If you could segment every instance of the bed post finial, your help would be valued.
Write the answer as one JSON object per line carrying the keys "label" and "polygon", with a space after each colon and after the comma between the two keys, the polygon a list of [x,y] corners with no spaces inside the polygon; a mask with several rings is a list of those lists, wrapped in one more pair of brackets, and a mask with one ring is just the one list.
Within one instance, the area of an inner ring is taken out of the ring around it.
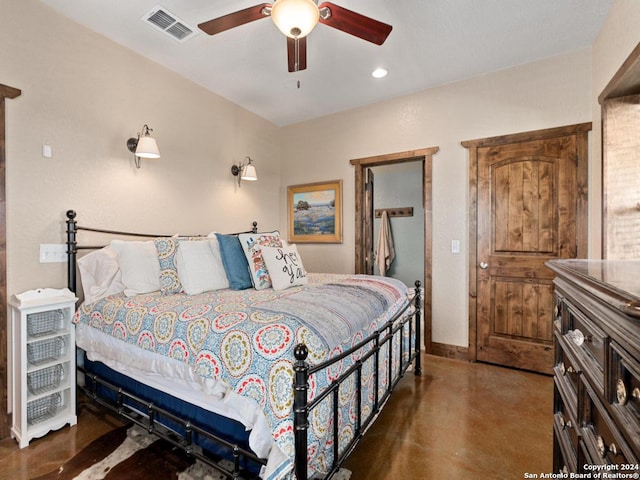
{"label": "bed post finial", "polygon": [[294,414],[295,462],[295,468],[296,480],[307,480],[307,448],[308,412],[308,385],[309,367],[306,361],[309,352],[306,344],[300,343],[295,346],[294,353],[296,360],[294,364],[294,406],[293,410]]}
{"label": "bed post finial", "polygon": [[416,324],[415,328],[416,332],[415,341],[415,349],[416,353],[415,364],[415,375],[419,377],[422,373],[421,362],[421,331],[422,309],[422,305],[421,298],[422,294],[421,283],[418,279],[415,282],[415,318]]}
{"label": "bed post finial", "polygon": [[257,227],[258,223],[257,221],[253,221],[252,224],[252,233],[256,233],[258,232],[258,228]]}

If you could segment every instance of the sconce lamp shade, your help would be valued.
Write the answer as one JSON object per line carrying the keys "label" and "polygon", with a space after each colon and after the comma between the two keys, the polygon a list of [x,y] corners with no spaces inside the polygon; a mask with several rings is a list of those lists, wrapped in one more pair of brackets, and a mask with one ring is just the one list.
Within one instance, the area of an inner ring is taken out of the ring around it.
{"label": "sconce lamp shade", "polygon": [[257,181],[257,173],[254,165],[250,164],[244,166],[242,170],[242,174],[241,176],[242,180],[249,181]]}
{"label": "sconce lamp shade", "polygon": [[127,147],[134,155],[134,160],[136,168],[140,168],[141,164],[140,158],[148,158],[155,159],[160,157],[159,149],[155,140],[151,135],[152,129],[145,124],[142,129],[142,132],[138,134],[137,138],[133,137],[127,140]]}
{"label": "sconce lamp shade", "polygon": [[155,139],[150,136],[142,136],[138,141],[137,146],[135,151],[135,155],[142,158],[159,158],[160,154]]}
{"label": "sconce lamp shade", "polygon": [[318,7],[313,0],[276,0],[273,4],[271,10],[271,18],[280,31],[285,35],[291,38],[302,38],[308,35],[318,23],[319,19],[319,11]]}
{"label": "sconce lamp shade", "polygon": [[251,181],[258,181],[257,172],[255,167],[251,158],[247,156],[245,159],[246,163],[240,163],[231,167],[231,171],[232,175],[237,177],[238,186],[240,186],[242,180]]}

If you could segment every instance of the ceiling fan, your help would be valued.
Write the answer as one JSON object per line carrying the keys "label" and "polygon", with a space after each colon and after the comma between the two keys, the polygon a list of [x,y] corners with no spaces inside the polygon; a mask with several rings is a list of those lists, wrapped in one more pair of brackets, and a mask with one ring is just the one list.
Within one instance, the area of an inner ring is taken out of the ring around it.
{"label": "ceiling fan", "polygon": [[319,22],[377,45],[382,45],[392,30],[392,26],[378,21],[329,2],[324,2],[318,5],[312,0],[276,0],[272,3],[264,3],[228,14],[199,24],[198,27],[207,34],[212,35],[270,16],[282,33],[287,36],[288,70],[294,72],[307,69],[306,48],[306,37]]}

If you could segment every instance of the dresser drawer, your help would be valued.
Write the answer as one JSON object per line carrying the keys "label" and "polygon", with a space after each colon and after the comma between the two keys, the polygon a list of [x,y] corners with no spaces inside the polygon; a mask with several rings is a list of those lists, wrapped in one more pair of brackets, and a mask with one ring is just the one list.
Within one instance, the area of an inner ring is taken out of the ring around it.
{"label": "dresser drawer", "polygon": [[[568,405],[560,391],[557,378],[554,378],[554,429],[559,441],[565,459],[572,459],[571,465],[575,465],[575,460],[577,456],[579,442],[578,427],[575,413],[576,409],[576,405]],[[569,401],[575,402],[575,398]],[[576,471],[573,467],[571,471]]]}
{"label": "dresser drawer", "polygon": [[640,363],[636,360],[621,346],[613,341],[610,346],[611,350],[611,359],[610,392],[608,400],[611,404],[612,413],[625,432],[635,455],[640,456]]}
{"label": "dresser drawer", "polygon": [[570,439],[564,430],[558,425],[557,417],[554,417],[554,472],[560,472],[564,473],[577,472],[578,463],[577,456],[573,449],[573,446]]}
{"label": "dresser drawer", "polygon": [[576,353],[577,361],[583,365],[582,369],[586,374],[591,376],[592,381],[598,384],[604,395],[604,367],[606,364],[606,360],[608,344],[608,339],[607,335],[582,313],[569,305],[567,306],[568,322],[568,329],[562,337],[565,341],[571,345],[570,350]]}
{"label": "dresser drawer", "polygon": [[623,438],[620,432],[607,412],[596,394],[589,385],[585,384],[585,392],[580,433],[589,456],[588,460],[590,464],[637,464],[637,458]]}
{"label": "dresser drawer", "polygon": [[[555,377],[561,385],[561,392],[571,391],[571,395],[574,404],[578,392],[579,384],[579,379],[581,372],[580,368],[571,351],[571,347],[568,347],[566,339],[556,332],[556,343],[554,371]],[[577,419],[577,410],[574,413]]]}

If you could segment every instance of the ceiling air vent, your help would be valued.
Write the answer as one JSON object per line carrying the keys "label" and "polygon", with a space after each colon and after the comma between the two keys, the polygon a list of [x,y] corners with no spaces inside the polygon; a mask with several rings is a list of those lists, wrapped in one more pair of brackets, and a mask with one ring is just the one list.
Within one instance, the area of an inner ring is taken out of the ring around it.
{"label": "ceiling air vent", "polygon": [[196,31],[176,16],[163,7],[156,6],[141,19],[151,24],[173,38],[181,42],[183,42],[196,35]]}

